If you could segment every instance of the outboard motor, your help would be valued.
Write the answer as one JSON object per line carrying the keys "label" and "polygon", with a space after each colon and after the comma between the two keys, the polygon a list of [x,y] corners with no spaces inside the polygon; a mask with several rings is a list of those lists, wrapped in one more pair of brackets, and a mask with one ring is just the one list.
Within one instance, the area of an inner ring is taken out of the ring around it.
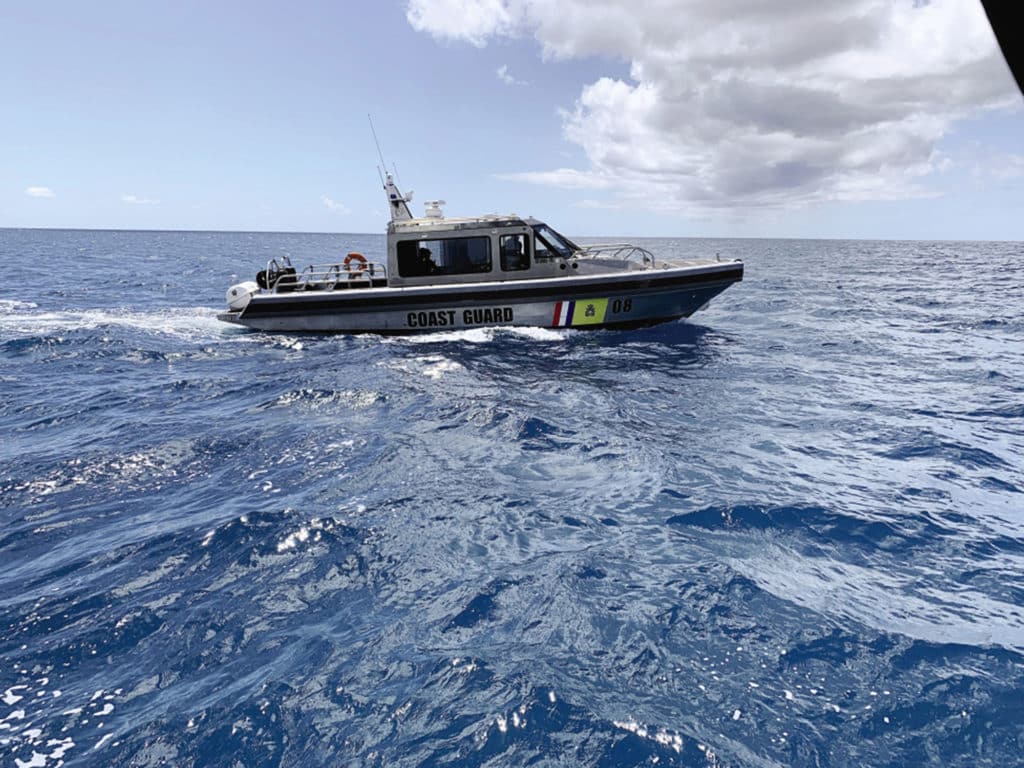
{"label": "outboard motor", "polygon": [[229,309],[233,311],[241,311],[247,306],[253,296],[259,292],[260,286],[256,283],[251,281],[247,281],[230,287],[227,292],[226,299]]}

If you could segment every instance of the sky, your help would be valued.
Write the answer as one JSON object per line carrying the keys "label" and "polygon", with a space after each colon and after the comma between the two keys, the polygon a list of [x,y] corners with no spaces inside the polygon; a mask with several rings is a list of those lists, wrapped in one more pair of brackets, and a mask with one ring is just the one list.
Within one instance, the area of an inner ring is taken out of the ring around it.
{"label": "sky", "polygon": [[356,0],[117,2],[50,1],[0,3],[0,227],[232,230],[383,233],[388,214],[376,167],[380,164],[367,116],[371,114],[384,156],[421,215],[423,201],[444,199],[447,214],[515,213],[536,216],[571,236],[1024,240],[1024,106],[978,0],[490,0]]}

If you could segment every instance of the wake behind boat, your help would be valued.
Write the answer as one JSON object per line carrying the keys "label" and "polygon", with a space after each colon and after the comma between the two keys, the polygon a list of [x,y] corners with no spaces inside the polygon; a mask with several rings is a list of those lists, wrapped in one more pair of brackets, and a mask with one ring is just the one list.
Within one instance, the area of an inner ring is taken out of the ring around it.
{"label": "wake behind boat", "polygon": [[227,293],[228,311],[217,316],[221,320],[267,331],[410,333],[489,326],[609,328],[651,325],[688,317],[743,276],[742,261],[656,259],[650,251],[629,243],[578,245],[538,220],[513,215],[448,218],[440,211],[444,201],[427,202],[425,217],[414,218],[408,206],[412,195],[403,196],[389,173],[383,182],[391,208],[385,262],[375,262],[358,253],[349,253],[342,262],[295,269],[287,258],[271,260],[255,281],[232,286]]}

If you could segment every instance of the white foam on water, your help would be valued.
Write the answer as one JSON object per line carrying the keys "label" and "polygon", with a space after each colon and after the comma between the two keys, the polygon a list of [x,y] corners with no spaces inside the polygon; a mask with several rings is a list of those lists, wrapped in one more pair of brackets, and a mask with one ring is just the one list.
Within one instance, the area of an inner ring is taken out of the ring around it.
{"label": "white foam on water", "polygon": [[503,333],[537,341],[549,342],[566,340],[574,331],[566,329],[557,330],[539,327],[513,326],[499,328]]}
{"label": "white foam on water", "polygon": [[140,310],[131,308],[30,312],[0,314],[0,333],[18,338],[43,334],[50,335],[82,330],[95,330],[101,328],[128,328],[151,333],[196,341],[219,341],[248,338],[246,334],[216,319],[217,309],[202,307],[180,307]]}
{"label": "white foam on water", "polygon": [[386,339],[386,343],[413,344],[426,344],[450,342],[459,342],[475,344],[492,342],[497,336],[515,336],[521,339],[542,342],[557,342],[566,340],[574,331],[567,329],[556,330],[538,327],[518,326],[498,326],[427,333]]}
{"label": "white foam on water", "polygon": [[289,534],[284,540],[278,543],[277,548],[277,553],[282,553],[292,549],[296,548],[298,544],[306,542],[309,538],[309,529],[303,526],[293,533]]}
{"label": "white foam on water", "polygon": [[332,518],[318,518],[300,526],[297,530],[289,534],[277,544],[277,553],[283,553],[295,549],[301,544],[311,541],[315,544],[322,541],[324,532],[333,530],[336,526],[336,521]]}
{"label": "white foam on water", "polygon": [[677,754],[682,751],[683,739],[681,735],[663,728],[651,729],[630,717],[627,721],[613,721],[613,726],[632,733],[641,738],[648,738],[663,746],[673,749]]}
{"label": "white foam on water", "polygon": [[433,362],[423,369],[422,373],[429,378],[437,380],[450,373],[464,369],[462,365],[454,361],[445,359],[441,359]]}
{"label": "white foam on water", "polygon": [[437,380],[446,375],[463,370],[464,366],[457,362],[439,355],[430,355],[404,360],[391,361],[387,366],[409,373],[418,373],[431,379]]}
{"label": "white foam on water", "polygon": [[484,343],[493,340],[495,328],[474,328],[461,330],[421,334],[406,336],[399,339],[387,339],[392,343],[428,344],[432,343],[451,342]]}
{"label": "white foam on water", "polygon": [[[313,392],[303,389],[280,394],[270,407],[287,407],[295,405],[310,410],[317,410],[325,408],[335,409],[340,408],[346,409],[371,407],[376,404],[383,398],[383,394],[374,390],[352,389],[341,390],[328,393]],[[350,446],[353,441],[348,441]]]}
{"label": "white foam on water", "polygon": [[9,312],[29,310],[39,307],[36,303],[16,300],[0,300],[0,312]]}

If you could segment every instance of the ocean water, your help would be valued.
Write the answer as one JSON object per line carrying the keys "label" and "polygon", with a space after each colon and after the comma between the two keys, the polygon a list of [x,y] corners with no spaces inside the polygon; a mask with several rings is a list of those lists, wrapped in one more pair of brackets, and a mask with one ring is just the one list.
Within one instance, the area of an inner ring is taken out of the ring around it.
{"label": "ocean water", "polygon": [[742,257],[747,276],[690,321],[630,332],[485,329],[405,338],[266,335],[216,322],[225,289],[284,252],[303,264],[356,250],[380,256],[382,236],[0,230],[0,766],[628,766],[1014,766],[1024,761],[1024,244],[1011,243],[711,240],[647,241],[658,254]]}

